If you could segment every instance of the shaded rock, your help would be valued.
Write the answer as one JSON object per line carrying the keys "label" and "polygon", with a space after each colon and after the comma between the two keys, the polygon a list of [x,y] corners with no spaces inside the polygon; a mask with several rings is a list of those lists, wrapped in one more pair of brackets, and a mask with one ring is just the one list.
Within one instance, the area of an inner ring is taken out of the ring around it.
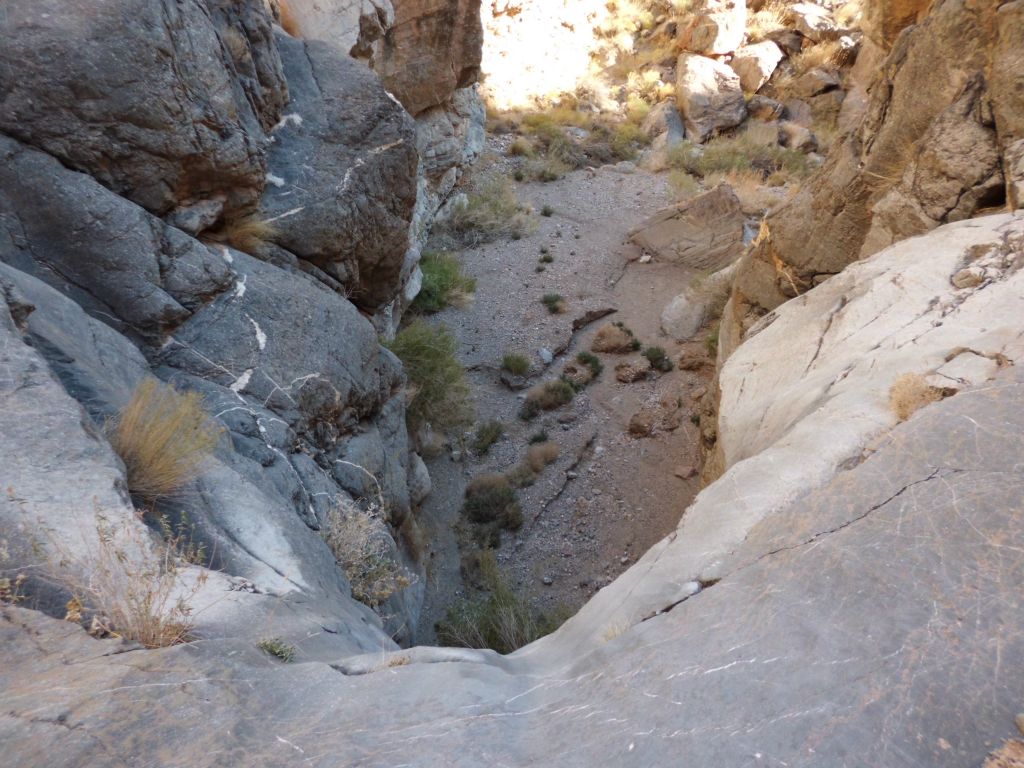
{"label": "shaded rock", "polygon": [[768,81],[781,61],[784,55],[779,46],[770,40],[748,45],[737,49],[729,65],[739,76],[742,90],[747,93],[755,93]]}
{"label": "shaded rock", "polygon": [[780,29],[770,31],[765,37],[775,43],[787,56],[792,56],[800,53],[803,46],[804,38],[800,33],[793,29]]}
{"label": "shaded rock", "polygon": [[653,107],[642,122],[641,129],[649,138],[654,139],[663,134],[669,134],[670,141],[681,140],[685,138],[685,129],[674,99],[666,99]]}
{"label": "shaded rock", "polygon": [[630,233],[632,241],[661,260],[683,264],[697,269],[718,270],[735,260],[742,250],[744,217],[737,196],[727,184],[721,184],[712,190],[665,209],[647,220]]}
{"label": "shaded rock", "polygon": [[797,123],[789,121],[783,121],[780,125],[780,132],[783,146],[798,150],[808,153],[817,151],[818,147],[818,142],[816,137],[811,130]]}
{"label": "shaded rock", "polygon": [[666,306],[661,315],[661,329],[669,336],[679,341],[687,340],[694,336],[710,317],[719,314],[729,295],[737,264],[734,263],[714,273],[698,283],[689,286]]}
{"label": "shaded rock", "polygon": [[808,100],[815,96],[840,87],[840,81],[834,73],[820,67],[815,67],[804,73],[793,80],[790,89],[793,94],[802,99]]}
{"label": "shaded rock", "polygon": [[676,98],[685,123],[687,138],[697,142],[702,142],[717,131],[739,125],[746,116],[746,108],[739,76],[728,66],[712,59],[690,53],[684,53],[678,58],[677,67]]}
{"label": "shaded rock", "polygon": [[197,308],[232,284],[231,272],[220,255],[132,203],[115,195],[87,175],[67,170],[56,159],[0,135],[0,207],[7,213],[0,218],[0,259],[47,282],[82,305],[92,315],[117,328],[152,338],[185,320]]}
{"label": "shaded rock", "polygon": [[[102,184],[156,214],[166,213],[182,201],[224,196],[228,211],[254,204],[264,186],[263,132],[260,118],[239,81],[214,22],[203,4],[196,2],[118,0],[99,5],[85,0],[19,0],[5,4],[5,44],[0,52],[0,130],[57,157],[66,166],[89,173]],[[276,56],[273,46],[254,38],[260,29],[269,31],[269,18],[261,3],[246,3],[246,17],[252,23],[234,29],[240,45],[258,47],[266,60]],[[263,84],[269,91],[284,90],[277,65],[268,65],[279,77]],[[264,100],[270,125],[276,120],[275,107],[280,97]]]}
{"label": "shaded rock", "polygon": [[641,357],[634,360],[617,364],[615,367],[615,375],[618,382],[625,383],[633,383],[646,377],[652,367],[650,362],[646,357]]}
{"label": "shaded rock", "polygon": [[749,116],[756,119],[766,121],[774,121],[780,119],[784,113],[784,108],[781,103],[773,99],[757,94],[751,97],[747,105]]}
{"label": "shaded rock", "polygon": [[284,120],[275,132],[268,154],[270,172],[282,180],[280,185],[269,185],[261,203],[261,215],[277,229],[272,240],[341,282],[360,306],[372,311],[396,298],[407,275],[405,260],[417,191],[417,154],[414,127],[407,113],[388,95],[377,76],[362,64],[338,53],[332,45],[317,41],[297,41],[280,34],[278,43],[292,96],[285,111],[299,119]]}
{"label": "shaded rock", "polygon": [[275,3],[281,8],[280,19],[282,25],[289,34],[304,39],[328,42],[337,47],[341,52],[357,58],[367,58],[380,49],[384,34],[395,22],[395,4],[390,0],[291,0]]}

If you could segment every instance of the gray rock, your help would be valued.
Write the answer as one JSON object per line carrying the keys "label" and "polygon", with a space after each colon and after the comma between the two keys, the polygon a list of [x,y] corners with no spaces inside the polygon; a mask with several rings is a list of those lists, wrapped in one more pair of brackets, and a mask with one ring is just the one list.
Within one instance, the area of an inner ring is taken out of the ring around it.
{"label": "gray rock", "polygon": [[279,33],[278,42],[291,97],[268,151],[269,173],[280,182],[268,185],[261,203],[261,217],[275,226],[273,241],[322,270],[347,288],[358,305],[372,311],[390,302],[401,290],[413,211],[416,200],[417,154],[412,119],[387,93],[376,74],[322,41],[298,41]]}
{"label": "gray rock", "polygon": [[146,336],[154,336],[186,319],[194,309],[230,285],[230,271],[222,258],[204,245],[160,221],[136,205],[110,192],[87,175],[67,170],[53,158],[0,135],[0,206],[7,212],[0,220],[0,259],[47,282],[82,305],[89,313],[119,329],[129,328]]}
{"label": "gray rock", "polygon": [[[206,6],[198,2],[181,3],[170,0],[115,0],[98,6],[88,0],[13,0],[4,5],[5,44],[0,52],[0,130],[53,155],[68,167],[91,173],[101,184],[160,215],[184,201],[223,195],[229,211],[253,204],[264,185],[263,133],[245,88],[240,88],[231,59]],[[250,25],[233,27],[242,47],[251,48],[254,27],[270,28],[264,4],[246,0],[244,14]],[[273,46],[262,46],[262,57],[273,59]],[[280,81],[264,85],[271,90],[283,87]],[[273,98],[264,104],[273,113]]]}
{"label": "gray rock", "polygon": [[685,123],[687,136],[691,141],[702,142],[717,131],[739,125],[746,116],[746,107],[738,75],[726,65],[712,59],[689,53],[682,53],[677,62],[676,97]]}

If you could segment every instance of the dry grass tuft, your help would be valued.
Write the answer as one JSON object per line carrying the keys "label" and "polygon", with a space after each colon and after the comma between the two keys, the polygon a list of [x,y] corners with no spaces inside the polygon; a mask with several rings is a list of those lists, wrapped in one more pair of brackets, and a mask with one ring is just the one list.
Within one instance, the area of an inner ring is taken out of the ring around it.
{"label": "dry grass tuft", "polygon": [[125,463],[129,490],[138,497],[148,502],[176,493],[198,475],[203,461],[215,447],[223,431],[221,427],[213,422],[204,409],[200,395],[195,392],[180,393],[172,387],[161,384],[154,379],[147,379],[138,385],[130,401],[107,426],[108,437],[112,447]]}
{"label": "dry grass tuft", "polygon": [[503,474],[499,473],[484,473],[471,479],[466,488],[465,495],[468,498],[473,496],[496,491],[502,491],[508,489],[510,485],[508,478]]}
{"label": "dry grass tuft", "polygon": [[765,40],[770,34],[787,28],[788,9],[785,3],[775,1],[767,4],[760,10],[748,15],[747,32],[751,42],[759,42]]}
{"label": "dry grass tuft", "polygon": [[202,571],[192,586],[183,583],[173,547],[163,546],[159,555],[154,559],[144,530],[127,523],[117,526],[98,514],[96,531],[98,543],[84,556],[75,555],[65,550],[54,535],[54,546],[60,555],[60,566],[53,568],[55,580],[69,590],[73,596],[67,605],[66,620],[80,622],[91,612],[90,635],[119,637],[138,643],[146,648],[159,648],[186,642],[190,639],[194,624],[191,601],[207,579]]}
{"label": "dry grass tuft", "polygon": [[378,493],[378,499],[363,510],[350,500],[343,498],[331,509],[321,530],[321,535],[351,584],[353,598],[374,609],[397,592],[411,585],[414,578],[393,558],[391,539],[383,519],[383,499]]}
{"label": "dry grass tuft", "polygon": [[931,403],[942,399],[943,395],[942,390],[927,384],[923,376],[919,374],[907,373],[900,376],[891,387],[889,395],[890,407],[900,422],[907,420],[913,413]]}
{"label": "dry grass tuft", "polygon": [[531,231],[535,224],[518,201],[511,181],[503,176],[495,175],[478,184],[467,196],[465,204],[454,208],[449,218],[436,224],[430,236],[442,246],[448,248],[461,246],[472,247],[503,237],[519,238]]}
{"label": "dry grass tuft", "polygon": [[211,233],[211,237],[218,241],[225,242],[236,249],[250,254],[258,253],[265,244],[272,241],[279,234],[277,228],[271,223],[253,214],[227,221],[217,233]]}
{"label": "dry grass tuft", "polygon": [[526,463],[534,473],[541,473],[545,467],[557,461],[560,454],[560,450],[558,445],[552,442],[547,442],[538,444],[531,445],[527,451],[526,458]]}
{"label": "dry grass tuft", "polygon": [[596,352],[622,354],[628,353],[636,348],[634,336],[625,329],[612,323],[607,323],[598,330],[591,344],[591,351]]}

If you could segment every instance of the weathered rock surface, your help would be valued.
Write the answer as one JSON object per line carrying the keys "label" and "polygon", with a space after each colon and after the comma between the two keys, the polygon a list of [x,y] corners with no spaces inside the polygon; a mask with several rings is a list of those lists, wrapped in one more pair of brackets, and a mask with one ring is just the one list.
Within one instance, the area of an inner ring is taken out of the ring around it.
{"label": "weathered rock surface", "polygon": [[997,11],[993,5],[942,0],[933,4],[924,19],[901,35],[870,88],[870,101],[860,126],[831,152],[826,163],[791,202],[767,218],[761,235],[739,270],[724,336],[736,339],[767,311],[855,261],[903,237],[923,233],[945,222],[968,218],[987,208],[997,208],[1013,198],[1014,181],[1005,179],[1003,169],[1012,161],[1014,144],[1024,132],[1024,111],[1020,107],[1020,82],[1024,74],[1024,60],[1013,53],[1024,8],[1020,3],[1005,4]]}
{"label": "weathered rock surface", "polygon": [[742,90],[747,93],[755,93],[768,81],[784,57],[783,51],[773,42],[769,40],[739,48],[730,62],[731,67],[739,77]]}
{"label": "weathered rock surface", "polygon": [[696,142],[702,142],[717,131],[739,125],[746,116],[746,109],[739,77],[730,67],[715,60],[691,53],[682,53],[677,62],[676,98],[686,126],[687,138]]}
{"label": "weathered rock surface", "polygon": [[4,5],[5,44],[0,55],[0,129],[57,157],[66,166],[89,173],[106,187],[157,214],[164,214],[183,200],[223,196],[232,209],[253,203],[263,188],[265,171],[261,122],[273,124],[283,85],[273,47],[264,38],[271,22],[261,4],[246,3],[248,26],[233,26],[237,50],[260,50],[262,101],[252,100],[235,74],[232,59],[205,5],[195,0],[187,2],[120,0],[98,4],[85,0],[18,0]]}
{"label": "weathered rock surface", "polygon": [[742,42],[746,31],[747,10],[746,3],[735,0],[703,0],[694,8],[691,23],[680,31],[680,41],[684,49],[697,53],[709,55],[719,55],[729,53],[737,49]]}
{"label": "weathered rock surface", "polygon": [[401,290],[405,255],[409,245],[409,230],[416,201],[417,153],[413,124],[406,112],[384,92],[378,77],[361,63],[341,54],[327,42],[297,41],[282,35],[278,41],[292,97],[285,111],[298,119],[285,119],[276,130],[268,155],[270,172],[278,181],[268,186],[261,204],[262,217],[274,223],[277,243],[320,268],[349,289],[355,302],[371,311],[389,302]]}
{"label": "weathered rock surface", "polygon": [[710,275],[705,279],[689,286],[666,306],[661,315],[661,329],[669,336],[680,342],[692,338],[716,311],[720,312],[728,297],[737,266],[736,262]]}
{"label": "weathered rock surface", "polygon": [[738,199],[730,186],[723,183],[709,191],[665,209],[646,220],[631,233],[631,240],[658,259],[684,264],[698,270],[719,270],[738,258],[742,250],[744,217]]}

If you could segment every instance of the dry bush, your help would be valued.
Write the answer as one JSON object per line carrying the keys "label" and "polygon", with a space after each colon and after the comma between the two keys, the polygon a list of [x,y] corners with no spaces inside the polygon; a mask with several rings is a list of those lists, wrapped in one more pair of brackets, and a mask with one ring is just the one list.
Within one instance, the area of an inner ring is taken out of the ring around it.
{"label": "dry bush", "polygon": [[473,247],[505,236],[517,238],[529,233],[535,225],[517,199],[511,181],[502,175],[492,175],[467,194],[466,203],[453,209],[448,219],[438,222],[432,232],[432,238],[444,247],[466,246]]}
{"label": "dry bush", "polygon": [[129,402],[107,426],[106,430],[112,447],[125,463],[129,490],[140,498],[149,502],[178,492],[198,475],[203,461],[215,447],[223,431],[205,412],[200,394],[193,392],[180,392],[149,377],[139,384]]}
{"label": "dry bush", "polygon": [[542,472],[545,467],[555,462],[561,453],[558,445],[552,442],[545,443],[531,445],[527,451],[526,458],[526,463],[533,472],[538,473]]}
{"label": "dry bush", "polygon": [[219,231],[210,235],[217,241],[226,242],[234,248],[247,253],[258,253],[265,244],[272,241],[278,234],[278,230],[272,223],[262,219],[254,214],[226,221]]}
{"label": "dry bush", "polygon": [[708,141],[702,149],[687,143],[681,144],[669,151],[669,163],[674,168],[703,178],[716,173],[743,172],[759,173],[764,179],[773,174],[788,177],[801,178],[808,175],[813,169],[806,155],[798,150],[786,148],[776,145],[768,146],[755,140],[743,130],[734,135],[717,137]]}
{"label": "dry bush", "polygon": [[427,251],[423,255],[420,262],[422,274],[422,287],[410,306],[413,311],[425,314],[434,314],[449,306],[465,309],[473,302],[476,286],[476,279],[464,274],[461,262],[452,253]]}
{"label": "dry bush", "polygon": [[724,182],[732,188],[740,201],[743,211],[751,213],[765,211],[783,200],[782,195],[774,193],[771,187],[763,177],[758,172],[747,170],[733,170],[725,173],[717,173],[709,174],[705,180],[708,188],[711,189]]}
{"label": "dry bush", "polygon": [[918,410],[931,403],[942,399],[943,394],[941,389],[928,385],[923,376],[919,374],[907,373],[900,376],[891,387],[889,395],[890,406],[899,421],[905,421]]}
{"label": "dry bush", "polygon": [[342,498],[331,508],[321,529],[321,535],[351,584],[353,598],[374,609],[393,595],[413,583],[413,578],[392,556],[392,542],[383,519],[383,499],[379,492],[377,501],[370,503],[365,511],[348,499]]}
{"label": "dry bush", "polygon": [[575,391],[569,383],[560,379],[556,379],[545,382],[534,387],[529,390],[526,397],[526,402],[534,404],[543,410],[552,410],[572,401],[575,395]]}
{"label": "dry bush", "polygon": [[154,559],[145,529],[129,524],[115,525],[98,513],[96,527],[97,543],[87,545],[85,556],[70,552],[55,532],[49,532],[52,545],[59,555],[59,562],[51,565],[52,578],[74,595],[67,605],[66,620],[79,622],[91,613],[90,633],[99,636],[114,636],[138,643],[147,648],[164,647],[188,641],[195,624],[190,602],[206,581],[203,571],[191,586],[183,583],[173,546],[162,546]]}
{"label": "dry bush", "polygon": [[598,330],[591,344],[591,351],[596,352],[624,354],[636,349],[634,336],[625,329],[612,323],[607,323]]}
{"label": "dry bush", "polygon": [[517,137],[508,148],[507,155],[515,157],[532,157],[535,153],[534,147],[530,141],[523,137]]}
{"label": "dry bush", "polygon": [[492,420],[479,425],[475,433],[471,446],[473,453],[479,456],[485,455],[494,444],[504,435],[505,429],[503,423],[497,420]]}
{"label": "dry bush", "polygon": [[523,376],[530,370],[530,362],[528,358],[518,353],[508,353],[503,356],[501,364],[502,369],[516,376]]}
{"label": "dry bush", "polygon": [[790,59],[795,75],[799,76],[816,68],[835,68],[845,64],[849,55],[847,49],[837,40],[828,40],[804,49]]}
{"label": "dry bush", "polygon": [[497,491],[507,490],[510,486],[508,478],[504,475],[500,473],[484,473],[472,478],[466,487],[465,494],[467,498],[477,495]]}
{"label": "dry bush", "polygon": [[473,523],[487,527],[489,535],[495,546],[500,542],[500,529],[516,530],[522,526],[523,518],[516,494],[505,474],[489,473],[474,478],[467,487],[462,512]]}
{"label": "dry bush", "polygon": [[761,10],[748,14],[747,31],[750,42],[759,42],[765,40],[770,34],[787,28],[788,9],[785,3],[776,1],[768,3]]}

